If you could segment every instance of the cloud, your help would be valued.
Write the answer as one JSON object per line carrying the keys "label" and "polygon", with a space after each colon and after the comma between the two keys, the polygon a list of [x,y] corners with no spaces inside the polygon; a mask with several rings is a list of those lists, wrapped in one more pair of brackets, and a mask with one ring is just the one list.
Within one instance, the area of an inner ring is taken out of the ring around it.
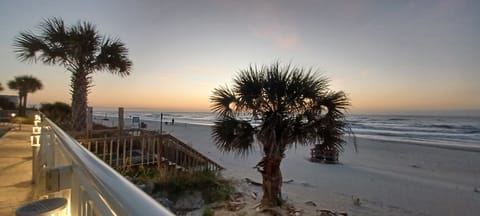
{"label": "cloud", "polygon": [[279,35],[275,40],[277,46],[284,49],[290,49],[298,47],[299,43],[299,39],[297,35],[295,34],[287,34],[285,35]]}
{"label": "cloud", "polygon": [[284,49],[294,49],[299,47],[300,43],[300,39],[298,35],[294,32],[286,32],[283,30],[276,29],[262,28],[258,28],[254,34],[256,37],[264,40],[273,42],[273,43],[277,48]]}
{"label": "cloud", "polygon": [[292,17],[289,6],[295,3],[272,0],[246,0],[242,1],[232,0],[216,0],[216,3],[233,16],[238,16],[249,25],[248,27],[252,35],[263,43],[270,44],[280,49],[297,49],[301,44],[301,39],[297,30],[296,27],[299,24],[294,21],[299,17]]}
{"label": "cloud", "polygon": [[363,77],[367,77],[371,75],[371,72],[368,70],[362,70],[358,73]]}
{"label": "cloud", "polygon": [[261,1],[256,3],[254,9],[251,13],[253,19],[251,23],[253,23],[252,30],[255,37],[262,39],[266,41],[271,41],[277,48],[284,49],[293,49],[298,48],[301,42],[300,37],[297,30],[295,26],[294,19],[283,13],[281,8],[273,1]]}

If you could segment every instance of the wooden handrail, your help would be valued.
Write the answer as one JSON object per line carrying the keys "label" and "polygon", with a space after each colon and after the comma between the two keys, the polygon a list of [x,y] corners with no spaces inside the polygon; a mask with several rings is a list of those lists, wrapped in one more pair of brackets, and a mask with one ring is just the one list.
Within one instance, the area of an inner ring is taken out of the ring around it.
{"label": "wooden handrail", "polygon": [[[175,164],[187,170],[191,169],[195,170],[199,169],[206,169],[214,171],[224,169],[224,168],[204,155],[199,152],[195,149],[169,134],[156,134],[152,132],[145,131],[147,133],[141,136],[134,136],[125,134],[113,137],[85,138],[77,140],[88,149],[98,155],[99,155],[99,146],[103,145],[102,155],[102,159],[112,166],[130,166],[135,164],[131,161],[133,157],[132,154],[133,150],[139,150],[132,147],[140,145],[141,159],[138,165],[150,164],[155,163],[159,163],[165,160],[169,161],[169,164]],[[151,158],[153,155],[157,155],[157,158]],[[163,151],[175,151],[173,152],[165,152]],[[144,155],[146,151],[146,157]],[[139,144],[134,142],[139,142]]]}

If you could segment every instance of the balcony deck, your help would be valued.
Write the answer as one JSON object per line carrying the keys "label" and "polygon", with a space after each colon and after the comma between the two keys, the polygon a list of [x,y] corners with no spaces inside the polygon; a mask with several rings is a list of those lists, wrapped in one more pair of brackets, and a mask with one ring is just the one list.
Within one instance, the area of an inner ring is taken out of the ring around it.
{"label": "balcony deck", "polygon": [[30,136],[32,132],[32,125],[22,125],[21,130],[17,128],[8,132],[1,137],[0,138],[0,215],[15,215],[15,210],[20,206],[33,200],[34,194],[34,188],[32,184],[32,148],[30,142]]}

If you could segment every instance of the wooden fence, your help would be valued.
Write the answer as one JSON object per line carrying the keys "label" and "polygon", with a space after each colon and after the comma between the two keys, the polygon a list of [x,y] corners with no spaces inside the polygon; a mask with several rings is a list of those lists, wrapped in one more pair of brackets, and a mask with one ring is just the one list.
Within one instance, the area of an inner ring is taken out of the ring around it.
{"label": "wooden fence", "polygon": [[133,166],[140,166],[157,164],[159,167],[163,165],[176,170],[191,171],[199,171],[203,170],[218,171],[224,168],[200,153],[188,145],[168,134],[161,135],[153,133],[138,131],[130,131],[123,136],[90,138],[78,139],[80,143],[107,163],[114,168],[123,168]]}

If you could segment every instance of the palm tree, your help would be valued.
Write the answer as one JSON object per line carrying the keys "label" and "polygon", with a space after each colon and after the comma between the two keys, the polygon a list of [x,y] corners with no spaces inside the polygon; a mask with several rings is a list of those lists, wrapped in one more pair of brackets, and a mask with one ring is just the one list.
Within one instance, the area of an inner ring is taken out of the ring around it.
{"label": "palm tree", "polygon": [[[283,203],[281,193],[282,177],[280,167],[281,162],[285,155],[285,150],[297,145],[313,145],[333,136],[337,138],[342,134],[328,134],[329,131],[324,129],[328,126],[328,115],[337,115],[346,109],[349,104],[349,100],[343,92],[333,92],[328,89],[329,80],[309,69],[288,65],[283,66],[277,62],[269,66],[251,66],[241,71],[234,80],[232,89],[227,86],[214,89],[211,99],[212,105],[212,111],[216,113],[216,121],[213,127],[212,134],[218,148],[225,152],[232,152],[243,155],[248,154],[254,147],[254,143],[258,142],[263,150],[263,158],[256,166],[257,170],[261,173],[263,182],[263,195],[261,203],[264,208],[279,206]],[[261,119],[260,125],[254,127],[245,117],[246,113],[249,117]],[[328,109],[330,104],[335,104],[335,110]],[[342,145],[331,145],[336,148]],[[337,144],[341,142],[333,142]]]}
{"label": "palm tree", "polygon": [[[312,161],[319,161],[329,163],[334,163],[338,162],[338,155],[339,151],[343,150],[343,145],[345,142],[343,134],[347,133],[352,135],[353,133],[345,120],[345,114],[344,112],[350,104],[348,99],[343,92],[328,92],[318,100],[318,104],[325,108],[328,112],[322,117],[323,127],[319,131],[322,135],[323,139],[323,143],[317,143],[312,150],[311,157]],[[355,138],[354,140],[355,148],[357,147]]]}
{"label": "palm tree", "polygon": [[13,90],[18,90],[19,99],[19,103],[18,107],[20,116],[24,116],[25,114],[27,101],[27,97],[28,93],[34,93],[34,92],[43,88],[42,82],[36,78],[32,76],[28,76],[26,75],[24,76],[18,76],[14,78],[14,80],[9,81],[8,84],[9,88]]}
{"label": "palm tree", "polygon": [[71,74],[72,116],[72,124],[74,130],[79,131],[85,130],[86,122],[87,100],[89,90],[92,85],[92,78],[94,73],[98,71],[106,71],[123,77],[129,75],[132,67],[132,62],[127,58],[128,50],[123,42],[118,39],[113,39],[99,34],[94,25],[87,22],[80,22],[75,25],[70,26],[66,26],[61,18],[50,18],[43,21],[40,25],[38,34],[28,31],[20,33],[15,39],[14,45],[17,56],[21,61],[39,61],[49,65],[60,65],[66,68]]}

